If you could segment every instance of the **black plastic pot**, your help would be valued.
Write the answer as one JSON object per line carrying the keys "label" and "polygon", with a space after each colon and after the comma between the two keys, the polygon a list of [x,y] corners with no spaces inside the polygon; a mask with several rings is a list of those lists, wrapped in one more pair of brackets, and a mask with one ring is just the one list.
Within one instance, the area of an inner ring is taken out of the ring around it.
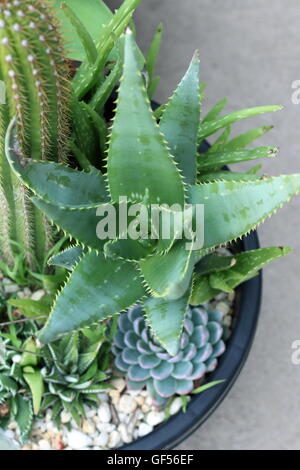
{"label": "black plastic pot", "polygon": [[[209,375],[209,381],[226,379],[224,382],[198,395],[194,396],[189,404],[185,413],[181,412],[171,418],[165,423],[160,425],[150,434],[128,445],[124,446],[119,450],[149,450],[170,449],[174,448],[200,427],[221,403],[235,382],[246,360],[252,344],[256,329],[259,315],[262,290],[262,275],[261,272],[258,276],[246,282],[237,289],[235,320],[232,334],[227,344],[226,351],[220,359],[217,369]],[[246,251],[259,248],[258,233],[254,232],[240,242],[240,251]]]}

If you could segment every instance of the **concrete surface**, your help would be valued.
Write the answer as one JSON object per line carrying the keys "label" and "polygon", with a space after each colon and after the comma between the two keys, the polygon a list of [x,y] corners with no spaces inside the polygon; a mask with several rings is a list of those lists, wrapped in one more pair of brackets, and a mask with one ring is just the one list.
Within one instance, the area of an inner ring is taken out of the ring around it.
{"label": "concrete surface", "polygon": [[[136,21],[141,45],[145,50],[156,25],[160,22],[165,23],[165,37],[158,67],[162,80],[156,96],[159,101],[163,102],[184,73],[194,49],[200,49],[202,64],[202,79],[207,85],[204,112],[223,96],[229,97],[228,111],[250,106],[269,104],[283,104],[286,108],[279,113],[253,119],[238,126],[239,131],[249,129],[250,125],[275,124],[276,128],[261,140],[261,145],[279,145],[281,150],[279,159],[265,162],[265,171],[274,174],[300,172],[300,107],[291,103],[292,82],[300,78],[300,5],[298,0],[143,0],[136,14]],[[300,198],[297,198],[259,229],[261,244],[265,246],[288,244],[294,247],[294,254],[264,270],[264,292],[260,323],[253,348],[247,363],[234,388],[213,416],[192,436],[181,445],[180,449],[300,449],[300,366],[291,364],[292,341],[300,338],[299,286],[300,272],[300,242],[299,238],[300,218]],[[118,5],[120,1],[110,1],[110,5]]]}

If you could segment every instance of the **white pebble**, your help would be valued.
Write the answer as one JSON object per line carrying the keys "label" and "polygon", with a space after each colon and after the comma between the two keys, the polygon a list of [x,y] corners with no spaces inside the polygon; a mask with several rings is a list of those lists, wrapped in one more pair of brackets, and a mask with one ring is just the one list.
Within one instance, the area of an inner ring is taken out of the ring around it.
{"label": "white pebble", "polygon": [[105,423],[109,423],[111,419],[111,413],[109,405],[106,403],[104,402],[100,404],[98,411],[98,416],[101,422]]}
{"label": "white pebble", "polygon": [[110,435],[108,443],[108,447],[110,448],[114,448],[120,445],[121,443],[121,437],[119,432],[117,431],[113,431]]}
{"label": "white pebble", "polygon": [[230,327],[232,323],[232,317],[230,315],[226,315],[223,319],[223,325],[227,327]]}
{"label": "white pebble", "polygon": [[224,316],[228,314],[230,310],[230,308],[228,304],[224,302],[218,302],[216,306],[216,310],[220,311],[223,315]]}
{"label": "white pebble", "polygon": [[65,424],[71,421],[71,414],[66,411],[62,411],[60,415],[61,422],[64,424]]}
{"label": "white pebble", "polygon": [[38,443],[39,449],[42,450],[51,450],[51,446],[49,442],[45,439],[41,439]]}
{"label": "white pebble", "polygon": [[118,378],[113,380],[109,383],[114,387],[114,390],[112,391],[116,391],[120,393],[123,391],[126,385],[126,384],[125,380],[121,378]]}
{"label": "white pebble", "polygon": [[131,414],[132,413],[136,410],[137,406],[137,404],[134,398],[134,397],[131,396],[127,394],[123,394],[125,395],[122,395],[118,404],[118,410],[123,413],[127,414]]}
{"label": "white pebble", "polygon": [[109,437],[107,433],[106,432],[102,432],[94,438],[93,443],[94,446],[105,447],[107,445]]}
{"label": "white pebble", "polygon": [[67,435],[68,446],[75,450],[79,450],[92,445],[93,441],[90,437],[81,432],[76,430],[71,430]]}
{"label": "white pebble", "polygon": [[100,422],[96,423],[97,428],[100,432],[101,433],[110,433],[116,429],[116,425],[112,423],[103,423]]}
{"label": "white pebble", "polygon": [[170,407],[170,411],[169,409],[170,415],[175,415],[182,407],[182,402],[180,398],[181,397],[178,397],[174,399]]}
{"label": "white pebble", "polygon": [[154,427],[164,421],[165,415],[163,412],[153,411],[152,411],[147,414],[146,419],[147,424]]}
{"label": "white pebble", "polygon": [[13,283],[13,281],[7,278],[3,278],[3,285],[5,293],[14,293],[18,291],[20,287]]}
{"label": "white pebble", "polygon": [[139,427],[138,429],[138,433],[139,437],[143,437],[152,432],[153,428],[151,425],[142,422]]}
{"label": "white pebble", "polygon": [[41,289],[40,289],[36,291],[31,295],[31,299],[37,301],[41,300],[41,298],[45,295],[45,291]]}
{"label": "white pebble", "polygon": [[82,431],[86,434],[90,435],[95,433],[96,429],[96,428],[93,422],[86,420],[85,420],[82,425]]}
{"label": "white pebble", "polygon": [[121,423],[118,428],[119,432],[120,432],[121,438],[122,439],[124,443],[128,443],[132,442],[132,437],[128,431],[128,430],[125,424],[123,423]]}

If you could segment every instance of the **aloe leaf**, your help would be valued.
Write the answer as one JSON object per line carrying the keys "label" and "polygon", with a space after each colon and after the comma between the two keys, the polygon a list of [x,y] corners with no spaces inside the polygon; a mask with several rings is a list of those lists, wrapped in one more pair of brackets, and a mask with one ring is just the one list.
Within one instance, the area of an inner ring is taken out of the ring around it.
{"label": "aloe leaf", "polygon": [[[238,285],[254,276],[267,264],[275,260],[288,255],[291,251],[291,247],[270,247],[250,251],[234,255],[235,263],[229,270],[217,273],[216,279],[218,279],[219,285],[222,281],[227,285],[229,289],[233,289]],[[217,285],[210,284],[214,287]]]}
{"label": "aloe leaf", "polygon": [[99,113],[102,112],[106,103],[120,79],[122,75],[123,61],[123,51],[124,47],[123,46],[122,41],[118,40],[116,44],[116,52],[117,56],[115,60],[115,64],[112,68],[110,72],[105,78],[103,82],[98,86],[89,102],[90,107]]}
{"label": "aloe leaf", "polygon": [[187,72],[172,96],[165,109],[160,122],[160,128],[165,137],[171,152],[181,170],[186,182],[194,185],[196,177],[196,161],[195,157],[197,148],[197,134],[200,121],[199,60],[199,54],[195,53]]}
{"label": "aloe leaf", "polygon": [[240,135],[228,142],[224,145],[223,150],[230,151],[238,150],[246,147],[251,144],[256,140],[261,137],[273,128],[273,126],[262,126],[257,128],[256,128],[246,132]]}
{"label": "aloe leaf", "polygon": [[200,154],[198,160],[198,170],[200,173],[203,172],[211,171],[215,169],[221,169],[225,165],[247,161],[253,160],[261,158],[271,157],[275,157],[278,153],[278,149],[274,147],[259,147],[254,149],[248,149],[229,151],[221,151],[210,153],[204,154]]}
{"label": "aloe leaf", "polygon": [[39,411],[40,411],[41,403],[44,391],[44,385],[42,376],[40,371],[36,370],[31,367],[25,367],[23,372],[23,376],[29,387],[32,395],[33,409],[35,415],[38,415]]}
{"label": "aloe leaf", "polygon": [[208,273],[221,271],[226,270],[230,268],[235,265],[236,261],[234,256],[223,256],[216,253],[212,253],[204,257],[199,261],[195,267],[195,272],[200,275],[208,274]]}
{"label": "aloe leaf", "polygon": [[216,386],[217,385],[225,382],[225,380],[216,380],[218,381],[213,381],[205,384],[195,389],[190,393],[194,394],[198,394],[203,392],[211,388]]}
{"label": "aloe leaf", "polygon": [[84,249],[80,246],[73,246],[65,250],[56,255],[52,256],[48,261],[48,265],[52,265],[62,267],[69,270],[73,270],[76,265],[82,257],[84,254]]}
{"label": "aloe leaf", "polygon": [[249,169],[246,173],[248,175],[253,175],[257,176],[258,172],[262,169],[262,164],[259,164]]}
{"label": "aloe leaf", "polygon": [[106,24],[110,22],[113,16],[112,13],[102,0],[89,0],[88,9],[86,4],[81,0],[51,0],[50,3],[55,7],[55,12],[62,24],[64,42],[69,45],[69,52],[68,57],[75,60],[82,61],[85,59],[86,55],[84,47],[76,29],[74,29],[70,23],[70,18],[66,17],[66,12],[61,7],[61,3],[66,3],[70,9],[74,12],[89,33],[94,41],[98,40]]}
{"label": "aloe leaf", "polygon": [[68,5],[64,0],[62,6],[63,11],[70,21],[76,32],[81,41],[83,47],[87,58],[90,63],[94,63],[97,58],[97,50],[94,42],[90,34],[86,28],[83,23],[70,7]]}
{"label": "aloe leaf", "polygon": [[37,301],[32,299],[9,299],[8,304],[19,309],[21,313],[25,316],[29,318],[40,316],[47,316],[51,309],[52,300],[51,296],[46,296],[41,299]]}
{"label": "aloe leaf", "polygon": [[40,334],[40,339],[44,344],[52,341],[62,334],[71,331],[80,329],[110,317],[134,304],[145,295],[145,290],[138,272],[133,263],[115,261],[95,252],[90,252],[81,259],[72,273],[67,284],[57,298],[47,323]]}
{"label": "aloe leaf", "polygon": [[39,162],[29,159],[25,159],[20,155],[16,138],[16,133],[15,120],[12,120],[6,134],[6,155],[13,170],[22,182],[41,198],[48,202],[64,207],[80,205],[87,205],[96,204],[106,199],[106,189],[102,174],[94,168],[87,173],[78,171],[61,164],[55,163]]}
{"label": "aloe leaf", "polygon": [[158,55],[160,50],[161,42],[163,34],[163,26],[161,23],[157,28],[148,51],[146,59],[146,66],[148,74],[149,79],[148,90],[148,95],[150,99],[151,99],[157,88],[159,81],[159,77],[155,76],[155,68],[157,60]]}
{"label": "aloe leaf", "polygon": [[223,150],[224,152],[224,149],[231,133],[231,126],[227,126],[223,132],[222,133],[211,146],[207,151],[207,153],[213,153],[219,151],[219,149]]}
{"label": "aloe leaf", "polygon": [[163,255],[155,255],[141,261],[139,264],[142,274],[151,292],[154,297],[163,297],[172,300],[178,299],[184,295],[187,290],[191,280],[195,260],[194,257],[194,250],[186,250],[186,240],[180,240],[169,252]]}
{"label": "aloe leaf", "polygon": [[233,289],[231,288],[223,277],[220,273],[211,273],[209,276],[209,282],[212,288],[221,292],[232,293],[233,291]]}
{"label": "aloe leaf", "polygon": [[159,341],[169,354],[175,356],[178,352],[180,344],[180,340],[185,316],[188,306],[190,291],[188,291],[184,296],[176,300],[169,300],[162,298],[149,298],[144,303],[144,309],[146,313],[146,317],[154,337]]}
{"label": "aloe leaf", "polygon": [[[258,273],[265,265],[290,253],[291,249],[288,247],[269,247],[240,253],[228,258],[235,262],[230,268],[221,271],[203,270],[198,272],[196,271],[194,275],[192,293],[190,301],[191,305],[198,305],[209,301],[221,292],[231,292],[239,285],[257,275]],[[204,257],[202,261],[206,261]]]}
{"label": "aloe leaf", "polygon": [[224,108],[227,103],[228,99],[225,97],[217,103],[216,104],[208,113],[205,117],[202,122],[202,124],[210,121],[214,121]]}
{"label": "aloe leaf", "polygon": [[198,138],[200,141],[218,131],[219,130],[243,119],[270,112],[274,112],[282,109],[282,106],[262,106],[260,107],[255,107],[246,109],[228,114],[222,117],[207,121],[202,121],[199,128]]}
{"label": "aloe leaf", "polygon": [[193,284],[191,296],[189,302],[193,306],[197,306],[207,302],[213,298],[220,293],[220,291],[212,288],[209,281],[209,275],[198,275],[196,272],[193,277]]}
{"label": "aloe leaf", "polygon": [[31,430],[33,419],[33,413],[31,401],[24,399],[21,394],[16,395],[17,407],[17,413],[15,417],[16,422],[20,431],[21,440],[24,444],[28,438]]}
{"label": "aloe leaf", "polygon": [[252,181],[263,178],[261,177],[263,176],[250,173],[240,173],[228,171],[216,171],[214,172],[199,174],[197,178],[197,182],[200,183],[208,183],[217,181],[221,180],[226,181]]}
{"label": "aloe leaf", "polygon": [[[120,196],[126,196],[131,200],[142,201],[146,194],[150,203],[165,203],[171,205],[177,203],[183,206],[184,200],[184,189],[180,174],[167,150],[158,126],[153,116],[145,87],[137,59],[136,48],[132,34],[129,30],[126,35],[125,44],[124,70],[119,92],[117,108],[111,135],[108,156],[108,182],[112,200],[117,201]],[[136,168],[140,168],[137,176]],[[166,180],[168,185],[162,184]]]}
{"label": "aloe leaf", "polygon": [[300,190],[300,174],[289,175],[244,182],[230,181],[219,181],[190,187],[190,203],[195,204],[204,204],[204,244],[203,248],[210,248],[224,244],[244,235],[252,230],[269,216],[276,212],[284,203],[289,201],[293,195],[298,194]]}
{"label": "aloe leaf", "polygon": [[[111,57],[110,55],[116,42],[130,22],[134,11],[140,2],[142,0],[124,0],[120,7],[113,16],[110,22],[105,25],[96,44],[98,55],[96,62],[92,67],[88,64],[82,64],[82,65],[77,72],[73,80],[73,87],[78,98],[82,99],[87,92],[97,85],[100,76],[104,69],[106,63]],[[144,59],[139,50],[137,48],[137,58],[140,64],[144,64]]]}
{"label": "aloe leaf", "polygon": [[88,208],[74,209],[62,208],[45,202],[41,199],[33,197],[32,202],[54,223],[61,229],[66,232],[79,242],[89,247],[101,250],[103,247],[106,240],[99,239],[96,232],[97,225],[100,219],[96,214],[96,208]]}
{"label": "aloe leaf", "polygon": [[116,259],[123,259],[127,260],[138,261],[147,257],[151,255],[155,249],[155,242],[153,241],[144,240],[144,242],[127,238],[128,239],[109,240],[104,246],[104,252],[105,256]]}

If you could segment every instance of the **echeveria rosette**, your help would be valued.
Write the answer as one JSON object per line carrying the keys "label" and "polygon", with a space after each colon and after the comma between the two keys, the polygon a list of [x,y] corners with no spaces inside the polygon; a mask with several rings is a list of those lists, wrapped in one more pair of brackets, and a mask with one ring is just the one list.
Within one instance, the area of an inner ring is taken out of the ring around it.
{"label": "echeveria rosette", "polygon": [[146,386],[155,404],[160,407],[164,406],[169,398],[175,395],[185,395],[191,393],[194,387],[194,381],[201,379],[205,374],[214,370],[218,362],[217,358],[225,352],[225,344],[223,340],[222,314],[215,310],[206,310],[203,306],[188,308],[184,322],[179,351],[175,356],[171,356],[154,337],[143,316],[142,306],[137,305],[119,317],[118,328],[114,338],[113,351],[115,358],[115,366],[119,373],[126,376],[129,389],[139,390]]}

